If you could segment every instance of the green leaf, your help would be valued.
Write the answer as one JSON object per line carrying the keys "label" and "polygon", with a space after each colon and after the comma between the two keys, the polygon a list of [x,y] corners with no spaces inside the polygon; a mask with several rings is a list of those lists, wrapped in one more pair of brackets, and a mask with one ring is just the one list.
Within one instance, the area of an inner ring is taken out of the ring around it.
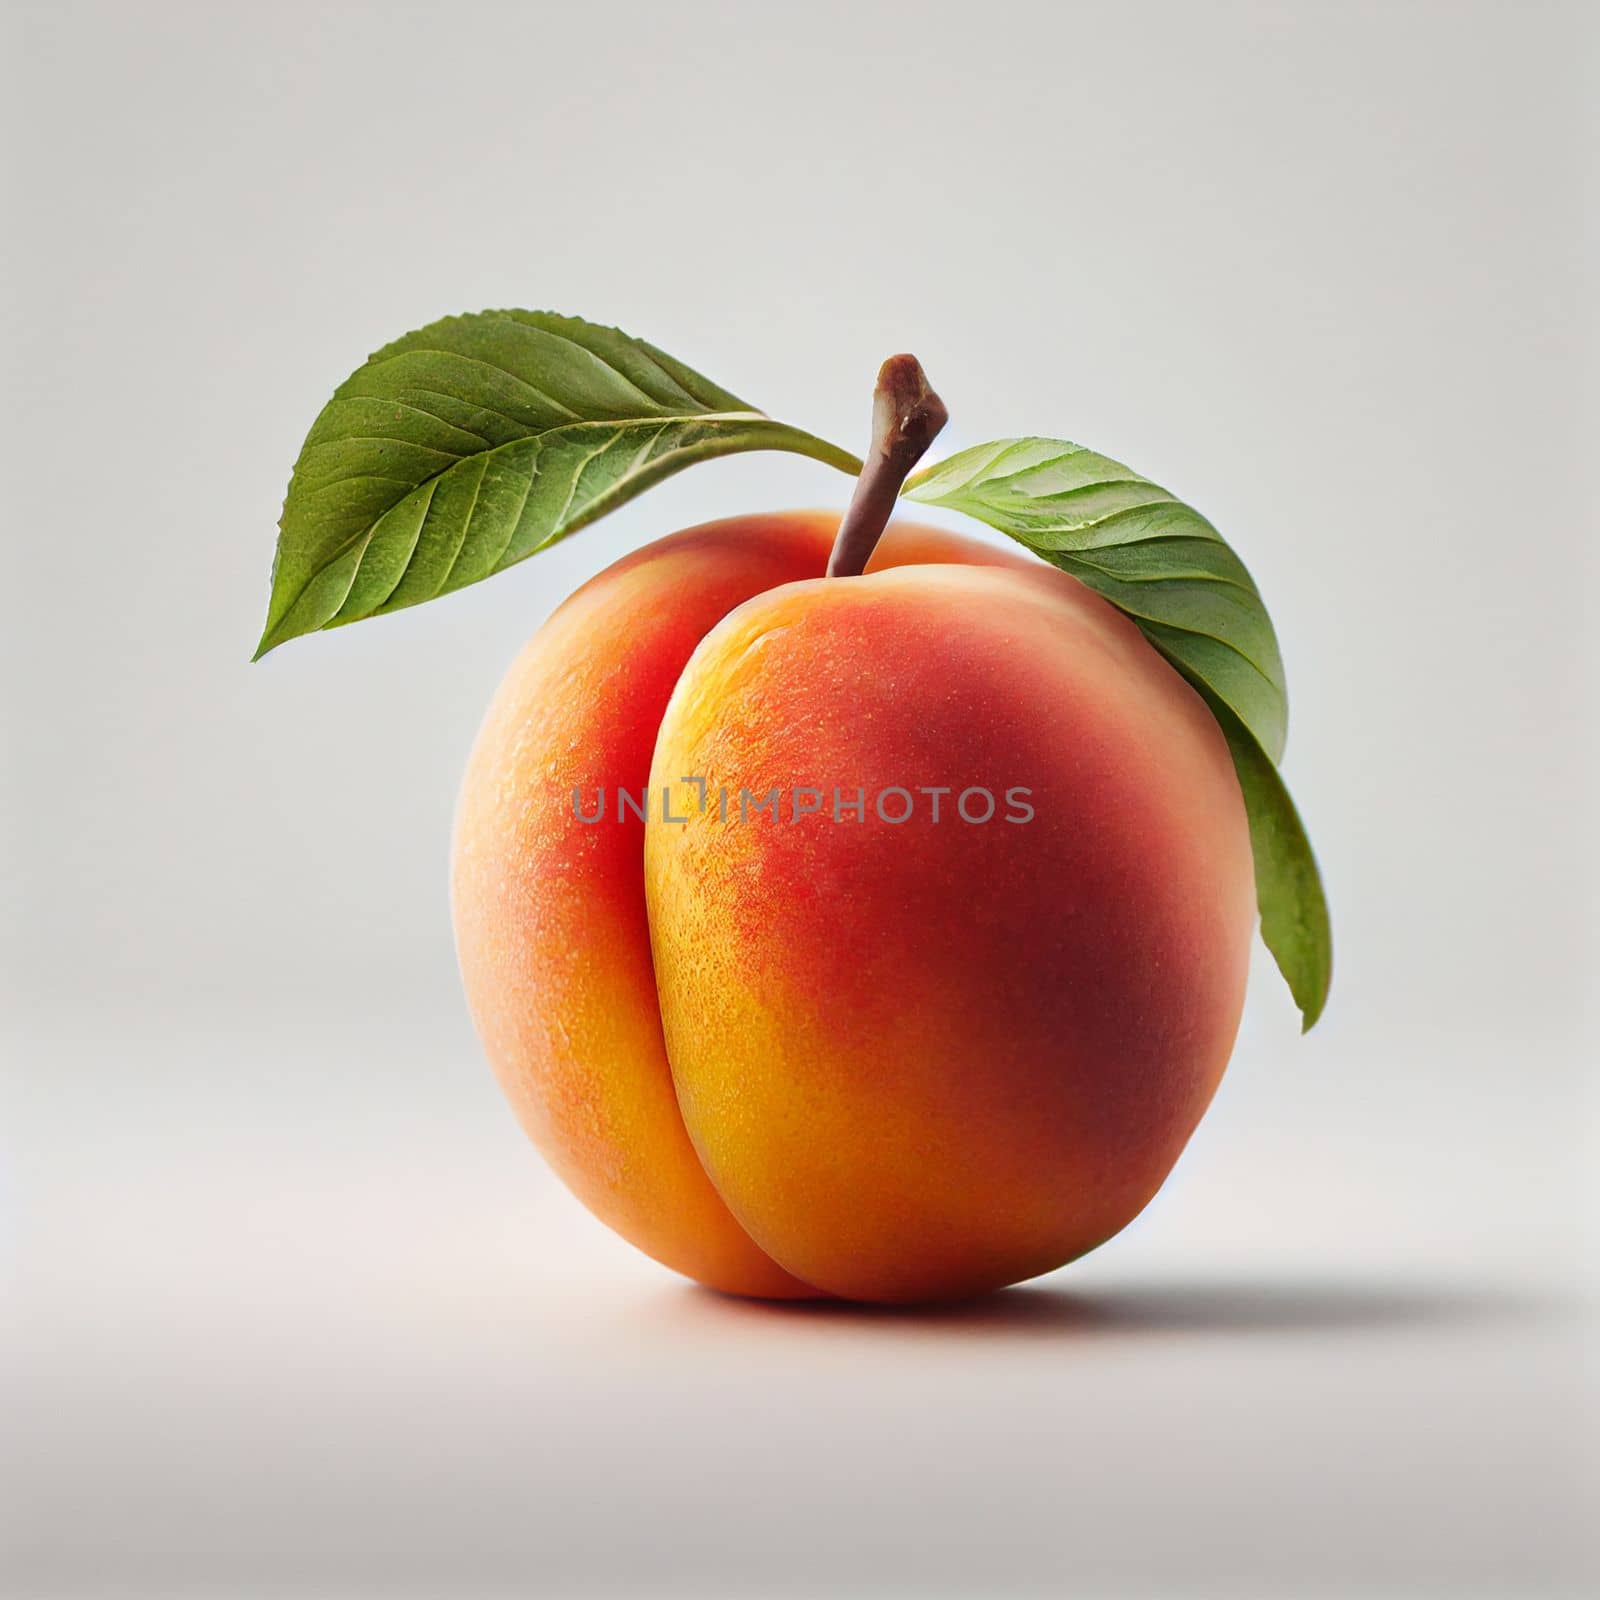
{"label": "green leaf", "polygon": [[1119,607],[1204,697],[1228,740],[1249,820],[1262,937],[1282,971],[1308,1029],[1322,1013],[1331,977],[1331,930],[1325,896],[1308,838],[1276,769],[1287,735],[1287,698],[1280,650],[1261,596],[1242,562],[1205,518],[1168,492],[1113,460],[1064,441],[1027,438],[998,441],[965,451],[913,478],[902,491],[910,499],[962,511],[1009,535]]}
{"label": "green leaf", "polygon": [[1162,654],[1233,709],[1275,762],[1282,757],[1287,727],[1287,700],[1279,646],[1261,598],[1246,568],[1207,520],[1174,496],[1115,461],[1064,441],[1030,438],[1000,441],[967,450],[913,478],[903,491],[910,499],[960,510],[1006,533],[1104,596],[1133,619]]}
{"label": "green leaf", "polygon": [[585,525],[695,461],[766,448],[806,455],[855,475],[861,461],[822,440],[773,420],[652,346],[612,329],[549,313],[507,310],[447,318],[405,336],[376,353],[337,390],[312,427],[295,466],[281,518],[268,615],[256,658],[293,637],[421,603],[499,572]]}

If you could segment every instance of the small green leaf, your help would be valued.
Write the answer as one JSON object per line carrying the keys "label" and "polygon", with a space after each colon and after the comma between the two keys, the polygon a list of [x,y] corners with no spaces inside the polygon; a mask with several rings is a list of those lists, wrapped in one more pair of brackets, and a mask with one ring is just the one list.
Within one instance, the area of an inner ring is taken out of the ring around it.
{"label": "small green leaf", "polygon": [[1115,604],[1201,694],[1227,737],[1248,814],[1263,940],[1271,951],[1309,1028],[1322,1013],[1331,977],[1331,931],[1325,896],[1308,838],[1275,767],[1283,752],[1287,723],[1287,699],[1281,655],[1266,608],[1245,566],[1206,519],[1174,496],[1113,460],[1064,441],[1030,438],[998,441],[965,451],[913,478],[902,492],[913,500],[962,511],[1009,535]]}
{"label": "small green leaf", "polygon": [[281,518],[268,615],[256,658],[293,637],[421,603],[499,572],[599,517],[694,462],[761,448],[799,453],[855,475],[859,459],[807,433],[776,422],[652,346],[609,328],[549,313],[507,310],[447,318],[407,335],[376,353],[339,388],[314,423],[296,463]]}

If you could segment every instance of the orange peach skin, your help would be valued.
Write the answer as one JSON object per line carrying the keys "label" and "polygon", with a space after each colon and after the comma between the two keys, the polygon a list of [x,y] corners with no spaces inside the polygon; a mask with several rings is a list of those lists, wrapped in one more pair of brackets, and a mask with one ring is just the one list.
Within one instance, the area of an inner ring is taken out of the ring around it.
{"label": "orange peach skin", "polygon": [[[564,1182],[600,1219],[663,1264],[721,1290],[754,1296],[789,1297],[816,1293],[775,1266],[734,1221],[699,1165],[679,1114],[665,1049],[653,974],[643,879],[643,824],[614,814],[618,785],[637,795],[646,782],[661,716],[688,657],[705,633],[738,604],[766,589],[823,573],[839,517],[816,511],[734,519],[673,534],[618,562],[578,590],[539,631],[505,677],[475,743],[457,806],[451,892],[458,952],[470,1009],[493,1068],[522,1124]],[[1017,560],[936,530],[896,528],[885,538],[879,560]],[[605,824],[583,824],[572,811],[573,787],[609,796]]]}
{"label": "orange peach skin", "polygon": [[457,809],[452,886],[457,949],[469,1005],[490,1062],[523,1126],[563,1181],[598,1218],[657,1260],[701,1282],[735,1293],[773,1297],[811,1294],[764,1255],[729,1215],[697,1160],[676,1107],[653,977],[642,873],[643,823],[635,819],[586,825],[575,816],[571,791],[603,789],[612,808],[619,784],[637,795],[646,781],[660,718],[681,670],[705,632],[739,603],[764,590],[824,570],[832,519],[820,516],[751,519],[688,530],[627,556],[575,592],[536,634],[501,685],[471,755]]}
{"label": "orange peach skin", "polygon": [[[492,1063],[521,1120],[563,1179],[600,1218],[666,1265],[728,1292],[785,1298],[828,1289],[887,1299],[956,1292],[1026,1274],[1007,1270],[973,1281],[962,1246],[931,1276],[904,1253],[888,1273],[857,1251],[850,1225],[838,1230],[836,1251],[856,1264],[832,1282],[826,1263],[791,1272],[800,1258],[768,1225],[777,1197],[815,1188],[792,1173],[771,1173],[771,1204],[747,1210],[745,1192],[767,1159],[783,1159],[779,1128],[756,1132],[729,1178],[719,1168],[749,1118],[725,1113],[740,1061],[752,1062],[753,1105],[776,1093],[790,1050],[708,1051],[682,1039],[669,1068],[651,954],[640,823],[581,824],[573,814],[570,791],[643,787],[665,707],[697,643],[724,615],[750,597],[821,574],[838,516],[809,512],[713,524],[665,539],[620,562],[580,590],[535,637],[502,686],[474,749],[459,805],[453,879],[458,948],[470,1005]],[[954,578],[987,581],[974,567],[996,565],[1026,588],[1088,605],[1154,681],[1216,763],[1222,741],[1189,691],[1115,613],[1039,563],[932,530],[891,528],[869,571],[910,563],[958,563]],[[666,926],[684,909],[663,907],[655,928],[664,996],[680,1031],[704,1011],[724,1040],[750,1006],[750,986],[695,995],[695,976],[723,970],[679,945]],[[842,1215],[895,1193],[876,1171],[872,1130],[845,1127],[836,1169],[843,1179],[855,1152],[868,1156],[861,1186],[838,1202]],[[845,1019],[831,1052],[844,1102],[850,1101],[851,1037],[866,1038],[872,1008]],[[1023,1046],[1002,1032],[978,1073],[1001,1101],[1015,1092],[1002,1069]],[[724,889],[762,868],[731,839]],[[861,1057],[860,1112],[874,1115],[871,1051]],[[887,1214],[878,1249],[903,1250],[907,1233]],[[811,721],[856,712],[818,699],[803,712]],[[707,1065],[722,1080],[723,1113],[709,1108]],[[718,917],[719,889],[709,882],[699,928]],[[1083,1218],[1082,1192],[1058,1181],[1054,1191]],[[1193,1114],[1197,1119],[1228,1051],[1225,1040]],[[989,1211],[1010,1203],[1004,1190],[969,1198]],[[1153,1191],[1193,1124],[1190,1119],[1149,1187]],[[1241,840],[1243,813],[1227,768],[1228,794]],[[673,901],[675,872],[663,866],[661,897]],[[873,579],[833,580],[829,590],[879,584]],[[691,1105],[698,1154],[679,1110]],[[1226,879],[1231,850],[1221,849],[1214,871]],[[741,927],[752,934],[751,905],[737,907]],[[1057,1262],[1023,1251],[1035,1272]],[[772,950],[771,971],[799,956]],[[901,990],[909,1006],[921,989],[916,979]],[[1205,834],[1204,804],[1187,825]],[[1145,1123],[1177,1124],[1156,1107]],[[763,964],[761,951],[747,951],[750,972]],[[717,1191],[727,1183],[739,1221]],[[883,659],[890,679],[908,664]],[[1045,1035],[1044,1008],[1028,1040]],[[848,947],[856,935],[844,929],[834,948]],[[816,880],[799,891],[815,900]]]}
{"label": "orange peach skin", "polygon": [[[709,634],[680,676],[657,739],[651,785],[673,787],[678,825],[653,817],[646,829],[645,880],[668,1053],[686,1128],[714,1185],[748,1235],[794,1276],[838,1296],[894,1303],[974,1294],[1048,1271],[1092,1249],[1130,1222],[1161,1185],[1211,1099],[1232,1048],[1242,1004],[1255,909],[1245,809],[1222,735],[1200,700],[1127,620],[1080,585],[1042,564],[1032,569],[920,566],[793,584],[750,600]],[[821,789],[826,809],[797,822],[696,811],[679,775],[704,774],[712,791]],[[972,786],[994,793],[995,817],[971,824],[955,814],[959,793]],[[890,785],[913,792],[910,821],[881,820],[872,799]],[[1006,790],[1026,786],[1032,820],[1007,823]],[[866,795],[865,818],[832,809]],[[939,821],[922,789],[944,787]]]}

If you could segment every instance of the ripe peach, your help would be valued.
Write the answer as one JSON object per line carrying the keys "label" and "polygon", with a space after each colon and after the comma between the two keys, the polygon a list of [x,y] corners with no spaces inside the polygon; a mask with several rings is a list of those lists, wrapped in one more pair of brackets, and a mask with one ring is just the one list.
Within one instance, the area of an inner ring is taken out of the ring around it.
{"label": "ripe peach", "polygon": [[[1053,567],[929,529],[890,528],[864,576],[822,578],[839,517],[818,513],[739,519],[678,533],[621,561],[577,592],[534,638],[500,689],[470,760],[458,813],[452,890],[461,967],[477,1027],[511,1103],[560,1176],[599,1217],[660,1261],[717,1288],[758,1296],[824,1293],[895,1302],[976,1292],[1050,1269],[1097,1245],[1137,1215],[1168,1173],[1216,1088],[1238,1023],[1255,910],[1244,807],[1222,735],[1200,699],[1123,616]],[[740,815],[739,794],[823,794],[811,814]],[[649,823],[616,814],[615,793],[649,784]],[[585,823],[573,793],[607,796],[606,817]]]}

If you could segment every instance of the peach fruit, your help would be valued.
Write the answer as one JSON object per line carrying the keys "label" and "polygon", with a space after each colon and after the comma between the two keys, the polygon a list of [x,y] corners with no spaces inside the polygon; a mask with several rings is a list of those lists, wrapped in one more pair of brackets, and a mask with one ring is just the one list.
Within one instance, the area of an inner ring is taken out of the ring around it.
{"label": "peach fruit", "polygon": [[[459,805],[452,870],[455,926],[467,997],[490,1059],[520,1119],[560,1176],[599,1218],[662,1263],[715,1288],[758,1297],[829,1295],[894,1302],[967,1295],[1051,1270],[1126,1226],[1158,1189],[1204,1112],[1227,1061],[1241,1010],[1255,907],[1245,810],[1222,733],[1199,698],[1117,610],[1044,562],[929,529],[892,526],[867,565],[824,578],[839,516],[797,512],[708,524],[650,544],[585,584],[535,636],[502,684],[472,753]],[[739,814],[742,790],[759,800],[777,788],[777,813]],[[647,823],[615,800],[649,789]]]}

